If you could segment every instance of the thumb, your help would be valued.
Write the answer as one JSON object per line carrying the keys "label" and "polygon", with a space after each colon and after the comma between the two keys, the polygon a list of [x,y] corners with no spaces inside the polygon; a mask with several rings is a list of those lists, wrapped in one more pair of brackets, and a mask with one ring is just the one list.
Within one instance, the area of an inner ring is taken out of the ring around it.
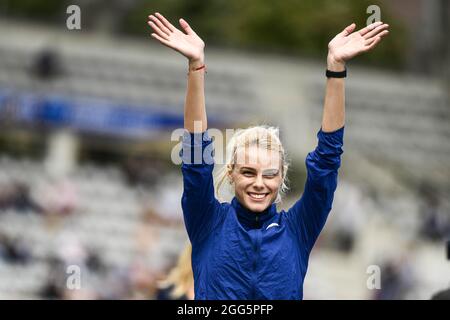
{"label": "thumb", "polygon": [[353,32],[356,26],[355,22],[354,24],[353,22],[352,24],[346,27],[341,33],[341,35],[346,36]]}
{"label": "thumb", "polygon": [[180,17],[179,22],[181,26],[185,31],[188,34],[195,34],[195,33],[186,21],[182,18],[181,19]]}

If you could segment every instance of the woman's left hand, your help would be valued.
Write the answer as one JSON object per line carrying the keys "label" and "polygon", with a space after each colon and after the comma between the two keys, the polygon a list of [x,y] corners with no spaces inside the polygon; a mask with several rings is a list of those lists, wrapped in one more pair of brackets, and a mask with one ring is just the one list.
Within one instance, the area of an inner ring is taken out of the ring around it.
{"label": "woman's left hand", "polygon": [[332,63],[343,64],[350,59],[364,52],[366,52],[374,48],[381,40],[385,36],[389,33],[388,29],[389,25],[381,22],[376,22],[358,31],[353,32],[356,26],[354,23],[345,28],[342,32],[337,35],[329,42],[328,47],[329,51],[328,54],[328,59],[334,61]]}

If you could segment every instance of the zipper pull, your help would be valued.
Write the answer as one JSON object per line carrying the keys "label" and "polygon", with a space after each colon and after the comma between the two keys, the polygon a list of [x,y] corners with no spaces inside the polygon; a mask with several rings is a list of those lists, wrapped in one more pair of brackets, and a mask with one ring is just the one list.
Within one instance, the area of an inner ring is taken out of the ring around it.
{"label": "zipper pull", "polygon": [[259,225],[259,215],[256,215],[255,220],[255,227],[257,227],[258,229]]}

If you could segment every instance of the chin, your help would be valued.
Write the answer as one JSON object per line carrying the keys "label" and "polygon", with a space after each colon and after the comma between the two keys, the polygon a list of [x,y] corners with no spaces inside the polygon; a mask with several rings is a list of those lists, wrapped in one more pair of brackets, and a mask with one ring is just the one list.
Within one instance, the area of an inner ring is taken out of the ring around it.
{"label": "chin", "polygon": [[259,213],[264,211],[269,205],[267,204],[248,204],[247,207],[253,212]]}

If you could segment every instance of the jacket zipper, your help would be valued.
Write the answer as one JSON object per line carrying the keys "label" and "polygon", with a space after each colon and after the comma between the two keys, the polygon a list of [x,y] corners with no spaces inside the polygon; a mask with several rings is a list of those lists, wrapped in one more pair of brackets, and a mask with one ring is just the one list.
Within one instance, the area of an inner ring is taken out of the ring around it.
{"label": "jacket zipper", "polygon": [[[255,229],[255,239],[254,244],[255,242],[254,248],[252,266],[252,290],[251,299],[254,300],[256,299],[256,294],[257,274],[257,262],[259,255],[261,240],[261,230],[262,229],[259,228]],[[258,227],[259,220],[259,216],[257,214],[255,220],[257,227]]]}

